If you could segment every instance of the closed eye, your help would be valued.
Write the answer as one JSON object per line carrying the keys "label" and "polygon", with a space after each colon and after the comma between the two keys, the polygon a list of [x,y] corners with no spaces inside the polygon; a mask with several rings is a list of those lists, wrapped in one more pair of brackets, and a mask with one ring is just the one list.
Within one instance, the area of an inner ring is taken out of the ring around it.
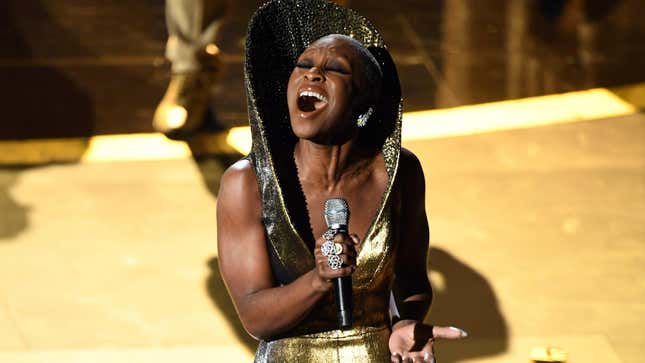
{"label": "closed eye", "polygon": [[305,62],[299,62],[296,64],[296,68],[307,69],[309,69],[313,67],[313,64]]}
{"label": "closed eye", "polygon": [[343,74],[349,74],[351,73],[347,70],[343,68],[339,67],[326,67],[325,69],[328,71],[330,71]]}
{"label": "closed eye", "polygon": [[344,74],[350,74],[350,71],[340,63],[335,61],[331,61],[333,62],[329,62],[325,67],[325,70],[339,73]]}
{"label": "closed eye", "polygon": [[[337,64],[329,64],[331,65],[326,65],[324,68],[325,71],[329,71],[338,73],[343,74],[348,74],[352,73],[349,70],[342,66]],[[301,69],[310,69],[314,66],[312,62],[305,61],[301,61],[296,63],[295,67]]]}

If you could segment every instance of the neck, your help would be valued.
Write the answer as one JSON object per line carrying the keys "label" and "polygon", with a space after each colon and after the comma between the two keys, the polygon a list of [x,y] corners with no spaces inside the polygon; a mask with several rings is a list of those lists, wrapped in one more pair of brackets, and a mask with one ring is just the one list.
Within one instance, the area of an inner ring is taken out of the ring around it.
{"label": "neck", "polygon": [[300,139],[297,143],[294,152],[294,157],[301,182],[309,182],[322,183],[324,188],[330,192],[335,190],[344,176],[356,170],[361,164],[362,157],[356,147],[354,139],[340,145],[327,145],[317,144],[308,140]]}

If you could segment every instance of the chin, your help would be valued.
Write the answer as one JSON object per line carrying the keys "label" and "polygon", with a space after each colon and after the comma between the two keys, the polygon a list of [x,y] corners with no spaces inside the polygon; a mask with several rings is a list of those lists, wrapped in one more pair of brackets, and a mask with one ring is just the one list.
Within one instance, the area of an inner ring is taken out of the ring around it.
{"label": "chin", "polygon": [[308,138],[313,137],[322,131],[321,127],[324,123],[324,115],[316,115],[319,117],[314,117],[304,118],[300,116],[300,112],[299,110],[294,113],[290,115],[290,122],[292,130],[297,137],[302,138]]}
{"label": "chin", "polygon": [[[292,131],[298,139],[308,140],[318,144],[338,144],[343,143],[351,139],[355,132],[352,130],[344,128],[329,128],[328,122],[326,120],[331,116],[328,114],[320,114],[312,118],[302,118],[299,114],[300,110],[295,113],[297,114],[290,114],[290,122]],[[330,140],[330,137],[336,140]]]}
{"label": "chin", "polygon": [[295,135],[298,139],[304,139],[314,141],[318,138],[316,137],[318,133],[313,127],[309,127],[306,125],[294,125],[294,123],[292,123],[292,130]]}

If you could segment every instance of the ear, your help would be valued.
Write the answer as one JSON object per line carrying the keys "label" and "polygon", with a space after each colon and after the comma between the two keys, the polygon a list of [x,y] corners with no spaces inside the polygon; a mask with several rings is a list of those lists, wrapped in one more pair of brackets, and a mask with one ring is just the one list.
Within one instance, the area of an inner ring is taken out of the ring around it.
{"label": "ear", "polygon": [[356,115],[361,115],[368,111],[369,108],[374,106],[377,102],[379,98],[380,92],[380,83],[377,85],[369,85],[366,80],[364,89],[360,89],[357,84],[356,92],[355,105]]}

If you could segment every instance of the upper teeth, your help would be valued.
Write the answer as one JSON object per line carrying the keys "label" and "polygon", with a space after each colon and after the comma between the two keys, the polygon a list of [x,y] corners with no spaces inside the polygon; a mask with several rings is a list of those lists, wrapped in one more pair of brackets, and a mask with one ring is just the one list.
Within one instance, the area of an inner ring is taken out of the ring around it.
{"label": "upper teeth", "polygon": [[320,94],[316,92],[312,91],[303,91],[300,93],[300,97],[307,96],[314,97],[321,101],[326,102],[327,102],[327,98]]}

